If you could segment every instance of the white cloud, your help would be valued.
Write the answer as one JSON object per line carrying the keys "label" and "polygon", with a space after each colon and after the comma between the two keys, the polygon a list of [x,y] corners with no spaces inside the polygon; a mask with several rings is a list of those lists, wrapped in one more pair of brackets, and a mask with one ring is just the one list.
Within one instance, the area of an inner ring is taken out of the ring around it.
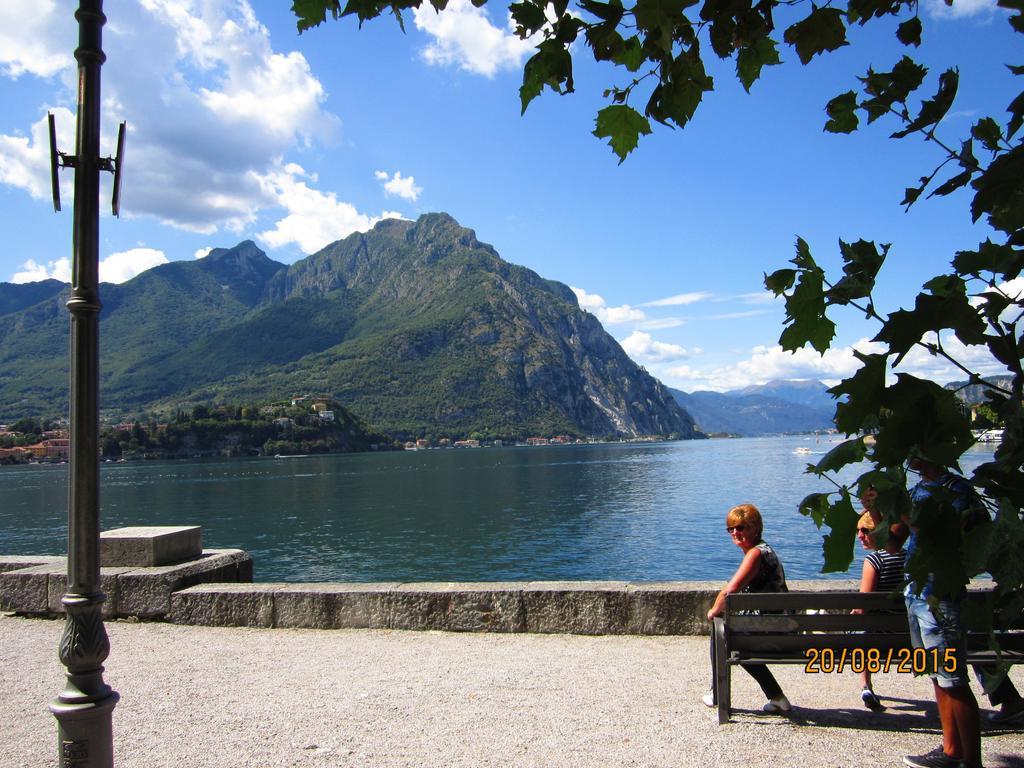
{"label": "white cloud", "polygon": [[[0,183],[24,190],[36,199],[50,199],[51,191],[48,122],[45,114],[32,126],[31,137],[0,135]],[[66,108],[56,108],[52,110],[55,118],[58,149],[73,152],[75,138],[75,116]],[[63,170],[59,174],[62,202],[70,203],[73,197],[72,172]]]}
{"label": "white cloud", "polygon": [[209,255],[213,248],[209,246],[207,246],[196,250],[192,256],[196,259],[200,259],[204,258]]}
{"label": "white cloud", "polygon": [[581,308],[591,312],[604,324],[611,325],[642,321],[646,319],[644,312],[627,304],[616,307],[608,307],[603,297],[596,294],[590,294],[583,289],[570,286],[572,290],[576,295]]}
{"label": "white cloud", "polygon": [[55,0],[4,0],[0,5],[0,73],[15,79],[25,74],[47,78],[74,64],[72,56],[73,47],[59,45],[54,31],[58,29],[71,36],[76,25],[71,8],[65,3],[58,4]]}
{"label": "white cloud", "polygon": [[709,299],[714,295],[709,292],[690,292],[672,296],[667,298],[659,299],[641,304],[642,307],[679,306],[689,305],[701,301]]}
{"label": "white cloud", "polygon": [[31,259],[25,262],[21,266],[22,271],[16,272],[10,279],[11,283],[19,284],[42,281],[48,279],[55,279],[70,283],[71,277],[71,264],[69,258],[62,258],[45,264],[40,264]]}
{"label": "white cloud", "polygon": [[270,173],[260,179],[269,196],[274,197],[287,212],[286,216],[278,221],[274,229],[259,233],[257,237],[270,248],[277,248],[293,242],[306,254],[314,253],[330,243],[356,232],[369,230],[379,221],[386,218],[402,218],[401,214],[390,211],[383,212],[378,216],[370,216],[361,213],[350,203],[339,201],[334,193],[325,193],[309,187],[302,178],[305,172],[299,167],[293,164]]}
{"label": "white cloud", "polygon": [[742,311],[713,315],[707,318],[707,319],[715,321],[737,319],[742,319],[766,314],[770,314],[770,310],[749,310],[747,311]]}
{"label": "white cloud", "polygon": [[[125,251],[111,254],[99,262],[99,277],[102,282],[113,283],[122,283],[151,268],[170,261],[162,251],[144,247],[140,247]],[[15,273],[11,279],[11,283],[23,283],[34,282],[53,278],[70,284],[72,277],[70,259],[65,257],[42,264],[29,260],[22,264],[22,271]]]}
{"label": "white cloud", "polygon": [[849,376],[860,368],[860,363],[853,355],[854,348],[863,353],[881,351],[882,346],[863,339],[848,347],[827,350],[823,356],[813,350],[804,348],[792,353],[784,351],[780,346],[758,346],[752,349],[749,358],[734,364],[707,369],[698,369],[688,365],[670,367],[662,372],[667,384],[689,391],[699,390],[725,391],[757,384],[763,384],[774,379],[816,379],[832,383]]}
{"label": "white cloud", "polygon": [[414,10],[415,26],[435,39],[423,52],[424,59],[430,64],[455,65],[464,70],[492,78],[499,70],[520,68],[525,57],[530,54],[536,43],[531,39],[523,40],[514,34],[514,24],[509,15],[505,30],[495,26],[483,8],[474,7],[469,0],[451,0],[443,11],[437,12],[427,2]]}
{"label": "white cloud", "polygon": [[620,342],[623,349],[634,361],[645,363],[666,362],[677,360],[689,357],[691,353],[681,346],[657,341],[653,339],[651,335],[640,331],[634,331],[630,336]]}
{"label": "white cloud", "polygon": [[998,10],[996,0],[954,0],[950,6],[943,0],[924,0],[924,6],[930,16],[937,18],[950,19],[957,19],[973,17],[983,15],[990,16]]}
{"label": "white cloud", "polygon": [[151,268],[169,262],[167,256],[160,250],[150,248],[141,247],[111,254],[99,263],[99,276],[101,281],[112,283],[122,283]]}
{"label": "white cloud", "polygon": [[638,327],[644,330],[663,330],[678,327],[683,325],[687,322],[684,318],[671,317],[667,318],[646,320],[638,324]]}
{"label": "white cloud", "polygon": [[[112,154],[116,122],[129,119],[121,214],[127,218],[147,216],[188,231],[211,234],[224,229],[238,234],[278,201],[261,182],[289,151],[317,140],[334,141],[341,121],[322,108],[326,95],[302,53],[274,51],[269,34],[245,0],[144,0],[120,4],[104,29],[104,48],[112,65],[104,70],[103,154]],[[0,135],[0,183],[24,189],[37,198],[49,198],[49,161],[45,119],[32,126],[31,134]],[[73,51],[76,37],[73,16],[70,25],[35,25],[36,4],[31,2],[32,36],[25,34],[21,19],[0,29],[13,29],[48,50]],[[68,110],[56,110],[61,148],[73,150],[74,120]],[[74,91],[68,88],[52,97],[58,103],[73,103]],[[103,176],[102,195],[109,195],[109,177]],[[9,12],[9,0],[3,0],[0,19]],[[70,206],[72,192],[69,184],[63,197]],[[63,71],[73,80],[73,60]],[[10,50],[0,37],[0,52]]]}
{"label": "white cloud", "polygon": [[415,203],[423,189],[416,185],[414,177],[403,177],[398,170],[390,177],[385,171],[376,171],[374,177],[383,182],[383,186],[387,195],[397,196]]}

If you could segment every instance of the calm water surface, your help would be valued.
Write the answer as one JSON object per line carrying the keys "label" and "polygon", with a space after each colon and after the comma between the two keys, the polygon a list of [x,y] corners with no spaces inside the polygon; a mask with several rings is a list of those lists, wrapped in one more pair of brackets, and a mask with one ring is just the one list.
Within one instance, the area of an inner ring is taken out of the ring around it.
{"label": "calm water surface", "polygon": [[[257,581],[408,581],[577,580],[719,580],[730,576],[740,555],[724,531],[724,515],[731,506],[748,500],[758,505],[766,520],[765,537],[779,552],[790,578],[820,578],[821,533],[795,509],[807,493],[827,490],[822,482],[802,472],[807,463],[833,446],[810,436],[643,444],[442,450],[274,459],[262,458],[103,464],[101,473],[102,529],[139,525],[201,525],[206,548],[242,548],[254,555]],[[66,546],[67,466],[0,467],[0,554],[63,554]],[[966,470],[991,456],[990,450],[971,453]],[[794,454],[801,445],[816,455]]]}

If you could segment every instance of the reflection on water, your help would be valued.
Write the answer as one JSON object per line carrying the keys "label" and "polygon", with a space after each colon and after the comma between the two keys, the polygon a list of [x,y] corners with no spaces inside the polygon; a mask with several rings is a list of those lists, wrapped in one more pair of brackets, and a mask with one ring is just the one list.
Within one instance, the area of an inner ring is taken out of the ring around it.
{"label": "reflection on water", "polygon": [[[732,505],[748,501],[759,505],[766,520],[765,538],[778,549],[790,578],[820,577],[821,533],[795,510],[805,494],[828,489],[803,469],[832,446],[808,436],[670,443],[424,451],[375,454],[136,463],[102,465],[102,526],[201,524],[206,548],[243,548],[254,555],[258,581],[481,581],[538,579],[721,580],[732,574],[740,555],[724,533],[724,514]],[[65,550],[67,467],[35,466],[0,469],[0,554],[58,554]],[[978,449],[965,464],[966,471],[992,454]],[[796,447],[810,448],[811,454],[793,453]]]}

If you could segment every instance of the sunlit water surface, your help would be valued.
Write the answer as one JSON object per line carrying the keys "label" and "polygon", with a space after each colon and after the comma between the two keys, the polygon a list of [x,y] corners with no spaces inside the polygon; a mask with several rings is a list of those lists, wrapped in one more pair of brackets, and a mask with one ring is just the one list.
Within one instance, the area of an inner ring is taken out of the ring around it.
{"label": "sunlit water surface", "polygon": [[[440,450],[273,459],[261,458],[103,464],[101,474],[102,529],[140,525],[201,525],[206,548],[241,548],[254,555],[257,581],[721,580],[734,571],[740,554],[724,532],[724,515],[735,503],[754,502],[766,518],[765,537],[779,551],[789,578],[820,578],[822,533],[796,511],[799,501],[810,492],[829,490],[826,484],[802,470],[834,445],[810,436],[641,444]],[[0,554],[61,554],[66,550],[67,466],[23,466],[0,468]],[[966,471],[990,457],[992,452],[973,448],[963,465]],[[811,455],[794,453],[797,447],[809,448]]]}

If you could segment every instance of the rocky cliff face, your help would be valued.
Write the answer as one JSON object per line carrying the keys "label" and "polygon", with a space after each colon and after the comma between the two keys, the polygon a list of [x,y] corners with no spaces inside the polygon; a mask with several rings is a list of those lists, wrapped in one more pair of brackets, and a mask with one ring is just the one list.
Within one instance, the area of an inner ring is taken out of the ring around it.
{"label": "rocky cliff face", "polygon": [[[386,220],[367,233],[354,234],[289,267],[270,260],[251,242],[216,250],[203,260],[162,265],[120,286],[104,286],[103,340],[104,405],[125,410],[170,407],[192,402],[270,400],[301,392],[333,396],[366,421],[399,437],[480,435],[498,437],[525,437],[533,434],[697,436],[692,420],[661,384],[632,362],[592,315],[582,311],[569,287],[502,260],[494,250],[446,214],[429,214],[416,221]],[[25,331],[16,345],[0,335],[0,359],[23,356],[27,347],[66,350],[66,316],[48,318],[47,322]],[[32,383],[0,378],[0,401],[16,402]],[[18,317],[41,310],[38,304],[0,317],[0,325],[13,330]],[[53,383],[53,397],[67,396]]]}

